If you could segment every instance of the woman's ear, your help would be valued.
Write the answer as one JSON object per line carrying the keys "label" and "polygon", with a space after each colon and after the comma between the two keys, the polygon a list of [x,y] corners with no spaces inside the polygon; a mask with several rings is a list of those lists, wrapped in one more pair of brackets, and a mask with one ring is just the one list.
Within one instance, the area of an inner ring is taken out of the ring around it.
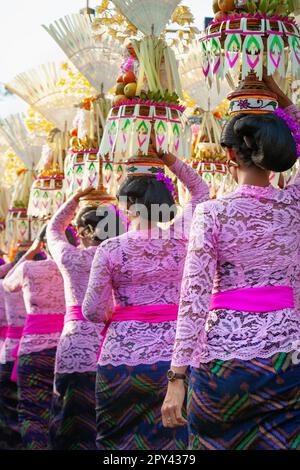
{"label": "woman's ear", "polygon": [[228,160],[230,160],[235,162],[237,161],[236,154],[235,150],[232,148],[227,148],[227,154]]}

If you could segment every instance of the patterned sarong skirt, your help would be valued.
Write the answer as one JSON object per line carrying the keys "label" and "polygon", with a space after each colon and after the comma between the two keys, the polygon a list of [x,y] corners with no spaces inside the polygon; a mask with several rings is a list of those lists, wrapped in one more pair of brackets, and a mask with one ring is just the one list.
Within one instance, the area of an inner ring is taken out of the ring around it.
{"label": "patterned sarong skirt", "polygon": [[53,391],[54,369],[56,350],[55,348],[20,356],[18,362],[19,415],[20,427],[24,448],[28,450],[38,450],[47,449],[49,444],[49,422]]}
{"label": "patterned sarong skirt", "polygon": [[199,369],[192,368],[190,377],[188,399],[189,448],[193,450],[267,450],[300,449],[300,365],[293,364],[292,353],[279,353],[270,358],[264,359],[256,359],[248,361],[238,360],[221,361],[217,360],[207,364],[201,364]]}
{"label": "patterned sarong skirt", "polygon": [[11,375],[14,363],[12,361],[5,364],[0,364],[0,450],[14,450],[23,448],[18,419],[18,395],[17,384],[11,381]]}
{"label": "patterned sarong skirt", "polygon": [[153,365],[141,365],[132,367],[123,365],[117,367],[109,366],[98,366],[96,389],[97,435],[97,445],[100,450],[180,450],[187,448],[187,431],[185,427],[174,430],[164,428],[162,424],[161,409],[167,388],[167,372],[170,366],[169,362],[160,362]]}
{"label": "patterned sarong skirt", "polygon": [[50,422],[50,445],[52,450],[96,450],[96,423],[95,400],[95,387],[96,373],[92,372],[85,373],[56,374],[55,379],[55,387],[53,397]]}

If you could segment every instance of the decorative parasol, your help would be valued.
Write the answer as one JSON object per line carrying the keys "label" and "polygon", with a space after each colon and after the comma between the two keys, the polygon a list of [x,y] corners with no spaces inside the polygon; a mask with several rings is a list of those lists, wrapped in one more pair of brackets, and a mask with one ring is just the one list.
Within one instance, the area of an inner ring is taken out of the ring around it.
{"label": "decorative parasol", "polygon": [[203,63],[203,71],[210,84],[216,79],[221,79],[226,75],[234,82],[239,81],[238,89],[228,97],[231,101],[230,113],[246,112],[263,113],[275,111],[278,105],[276,95],[267,90],[262,81],[263,69],[265,65],[268,75],[285,78],[289,74],[297,79],[300,74],[300,31],[293,15],[293,2],[286,0],[259,0],[248,2],[241,0],[219,1],[215,18],[208,27],[200,42],[201,52]]}
{"label": "decorative parasol", "polygon": [[29,133],[24,122],[25,116],[20,114],[10,116],[0,121],[0,132],[4,137],[10,146],[23,162],[24,168],[17,173],[16,183],[15,183],[6,221],[6,242],[12,246],[22,245],[27,246],[34,240],[41,225],[40,219],[31,219],[28,215],[27,210],[29,199],[30,189],[34,179],[34,172],[41,153],[42,146],[46,139],[45,134],[38,134],[34,135]]}
{"label": "decorative parasol", "polygon": [[90,15],[74,14],[62,18],[54,22],[48,26],[43,26],[64,52],[77,69],[84,75],[95,89],[99,91],[103,89],[105,93],[113,87],[114,83],[114,77],[118,75],[119,66],[122,57],[119,45],[107,34],[104,28],[102,28],[96,40],[92,30]]}
{"label": "decorative parasol", "polygon": [[22,114],[16,114],[0,120],[0,133],[6,141],[7,143],[21,159],[28,170],[33,170],[39,160],[42,146],[46,140],[46,136],[42,134],[38,135],[33,135],[29,133],[25,125],[25,116]]}
{"label": "decorative parasol", "polygon": [[6,84],[6,88],[11,92],[17,95],[39,112],[60,129],[64,131],[66,124],[69,129],[76,113],[74,106],[78,101],[78,94],[70,92],[66,93],[62,85],[65,81],[65,75],[63,67],[59,64],[49,63],[39,67],[17,75],[10,83]]}

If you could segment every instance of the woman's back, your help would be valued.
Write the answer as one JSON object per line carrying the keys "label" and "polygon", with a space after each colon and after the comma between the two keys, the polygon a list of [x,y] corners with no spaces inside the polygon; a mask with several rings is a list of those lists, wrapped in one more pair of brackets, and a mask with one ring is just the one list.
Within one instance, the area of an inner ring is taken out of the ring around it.
{"label": "woman's back", "polygon": [[174,304],[178,303],[180,291],[180,285],[182,277],[187,245],[187,239],[175,239],[172,237],[165,239],[160,237],[164,231],[159,231],[155,229],[148,232],[138,231],[133,231],[106,242],[105,248],[109,253],[112,271],[112,280],[116,304],[121,306],[167,304]]}
{"label": "woman's back", "polygon": [[[208,362],[215,359],[226,360],[237,358],[249,360],[255,357],[268,357],[279,351],[292,351],[300,334],[300,311],[296,308],[289,308],[268,312],[251,312],[241,308],[234,310],[229,308],[211,309],[211,293],[221,292],[239,289],[275,286],[285,286],[294,288],[295,306],[299,305],[298,293],[300,238],[300,184],[294,184],[283,190],[276,189],[271,186],[265,187],[243,185],[235,192],[219,200],[205,202],[197,207],[193,222],[182,290],[181,313],[185,318],[184,328],[180,328],[180,321],[177,330],[175,355],[180,355],[180,362],[184,363],[188,354],[193,350],[192,363],[196,367],[202,362]],[[186,354],[182,352],[183,341],[185,345]]]}
{"label": "woman's back", "polygon": [[299,202],[300,188],[293,185],[282,191],[270,186],[266,188],[242,185],[237,191],[222,199],[213,203],[213,209],[216,214],[218,254],[217,274],[214,284],[214,289],[222,291],[229,289],[248,287],[258,287],[268,285],[293,285],[298,267],[297,255],[300,243],[300,200]]}

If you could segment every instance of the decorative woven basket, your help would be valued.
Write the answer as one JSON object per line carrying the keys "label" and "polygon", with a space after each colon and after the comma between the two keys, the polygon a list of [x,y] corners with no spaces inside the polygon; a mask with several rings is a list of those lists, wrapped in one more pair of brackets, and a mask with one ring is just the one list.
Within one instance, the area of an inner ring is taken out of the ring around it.
{"label": "decorative woven basket", "polygon": [[184,108],[174,105],[155,103],[132,102],[118,106],[114,106],[110,112],[104,133],[99,152],[102,157],[107,158],[115,162],[126,161],[135,154],[141,157],[146,156],[149,151],[150,137],[153,130],[155,134],[157,149],[166,152],[171,152],[180,158],[190,158],[191,138],[192,140],[191,130],[183,113]]}

